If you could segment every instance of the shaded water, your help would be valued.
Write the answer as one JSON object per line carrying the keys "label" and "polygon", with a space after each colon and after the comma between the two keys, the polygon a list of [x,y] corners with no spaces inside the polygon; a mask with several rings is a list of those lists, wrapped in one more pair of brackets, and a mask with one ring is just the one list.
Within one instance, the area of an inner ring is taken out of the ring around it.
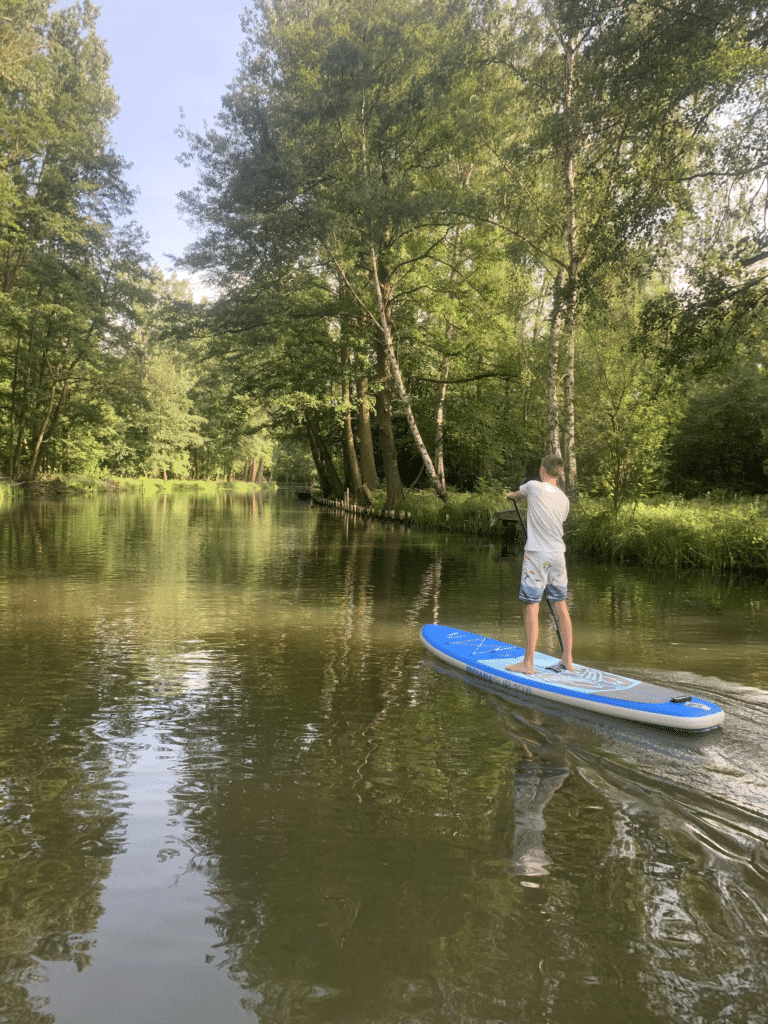
{"label": "shaded water", "polygon": [[[294,503],[291,496],[186,498],[108,497],[20,505],[0,510],[0,885],[0,1020],[20,1024],[227,1024],[231,1022],[580,1024],[595,1021],[762,1024],[768,1019],[768,768],[763,757],[768,715],[768,587],[762,582],[704,576],[672,577],[572,563],[571,584],[577,660],[711,696],[727,711],[724,728],[695,738],[534,703],[500,701],[429,660],[418,639],[420,624],[436,620],[511,640],[522,638],[516,591],[521,557],[492,544],[344,520]],[[556,651],[556,638],[542,616],[541,648]]]}

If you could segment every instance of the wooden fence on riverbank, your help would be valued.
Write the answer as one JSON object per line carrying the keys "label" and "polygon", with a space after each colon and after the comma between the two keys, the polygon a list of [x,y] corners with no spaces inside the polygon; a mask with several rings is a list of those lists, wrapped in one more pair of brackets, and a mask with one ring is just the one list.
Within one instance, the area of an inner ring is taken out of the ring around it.
{"label": "wooden fence on riverbank", "polygon": [[313,501],[312,503],[344,513],[365,518],[377,519],[382,521],[399,522],[410,526],[412,517],[410,512],[389,510],[377,510],[372,507],[359,506],[350,501],[349,494],[342,500],[325,498],[306,491],[296,491],[297,500]]}
{"label": "wooden fence on riverbank", "polygon": [[505,543],[517,544],[524,535],[520,516],[516,510],[506,510],[495,513],[484,519],[484,529],[479,529],[477,523],[462,517],[460,526],[450,520],[450,516],[445,515],[445,525],[431,520],[422,521],[417,511],[415,517],[410,511],[377,509],[358,505],[351,501],[348,490],[344,499],[323,498],[307,489],[295,491],[297,500],[304,501],[344,514],[365,519],[375,519],[385,522],[400,523],[408,527],[454,531],[469,529],[469,532],[490,536],[497,535],[502,537]]}

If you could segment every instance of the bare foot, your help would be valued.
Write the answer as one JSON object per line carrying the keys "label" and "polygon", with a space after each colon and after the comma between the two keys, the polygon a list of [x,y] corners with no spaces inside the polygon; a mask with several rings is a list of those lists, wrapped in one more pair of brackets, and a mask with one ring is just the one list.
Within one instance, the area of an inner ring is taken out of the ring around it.
{"label": "bare foot", "polygon": [[517,663],[506,665],[504,670],[533,675],[535,672],[535,666],[522,661]]}
{"label": "bare foot", "polygon": [[575,665],[571,662],[566,664],[561,658],[560,664],[566,671],[573,672],[575,671]]}

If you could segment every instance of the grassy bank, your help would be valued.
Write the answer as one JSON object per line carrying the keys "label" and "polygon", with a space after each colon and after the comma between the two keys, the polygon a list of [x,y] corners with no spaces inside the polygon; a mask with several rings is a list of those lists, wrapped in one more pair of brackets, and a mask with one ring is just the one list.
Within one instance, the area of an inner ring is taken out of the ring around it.
{"label": "grassy bank", "polygon": [[[721,570],[768,570],[768,498],[719,497],[692,500],[670,499],[642,502],[621,510],[618,517],[604,504],[583,496],[573,507],[565,530],[569,554],[604,562],[682,568],[691,567]],[[479,495],[452,495],[449,504],[443,504],[432,493],[409,494],[396,511],[410,512],[412,525],[423,528],[456,531],[488,536],[498,535],[499,527],[493,524],[493,512],[512,507],[502,493],[487,492]]]}
{"label": "grassy bank", "polygon": [[[768,570],[768,496],[748,498],[720,496],[686,500],[672,498],[652,500],[623,508],[617,518],[609,506],[584,496],[574,504],[565,529],[569,555],[589,558],[604,563],[614,562],[652,567],[697,568],[720,570]],[[492,521],[495,512],[511,508],[502,491],[489,488],[474,494],[452,493],[449,503],[442,503],[433,492],[410,492],[394,511],[407,513],[414,528],[462,533],[475,536],[501,537],[500,526]],[[40,481],[41,487],[55,485],[54,493],[84,493],[100,491],[139,492],[147,494],[179,492],[212,494],[222,490],[250,493],[255,485],[245,482],[183,481],[152,478],[125,479],[115,478],[58,477]],[[24,497],[25,489],[0,480],[0,502]],[[373,495],[377,512],[385,509],[385,494],[382,489]]]}
{"label": "grassy bank", "polygon": [[[411,524],[419,528],[463,532],[476,535],[494,535],[498,528],[492,525],[494,512],[513,507],[502,494],[488,491],[478,494],[451,493],[450,502],[442,503],[433,492],[418,491],[407,494],[405,500],[396,506],[395,513],[405,512],[411,516]],[[374,496],[374,504],[377,509],[385,507],[385,495],[383,491],[377,491]]]}
{"label": "grassy bank", "polygon": [[10,481],[2,480],[0,482],[0,503],[9,502],[15,498],[23,496],[21,488],[12,484]]}
{"label": "grassy bank", "polygon": [[617,519],[606,507],[587,498],[581,499],[571,515],[568,534],[569,550],[605,562],[609,561],[650,566],[696,567],[720,570],[745,569],[768,569],[768,498],[718,497],[691,500],[673,499],[644,502],[621,510]]}
{"label": "grassy bank", "polygon": [[183,480],[173,479],[165,481],[160,478],[142,477],[133,479],[125,478],[112,478],[93,481],[90,490],[122,491],[128,493],[180,493],[215,494],[222,491],[241,493],[250,493],[257,489],[272,488],[269,484],[259,486],[250,482],[242,481]]}
{"label": "grassy bank", "polygon": [[132,478],[73,476],[61,474],[50,477],[41,476],[30,484],[22,485],[8,481],[0,481],[0,502],[26,498],[49,498],[101,492],[140,493],[148,494],[163,493],[201,493],[214,494],[223,490],[240,493],[251,493],[257,485],[244,481],[225,482],[190,480],[165,480],[150,477]]}

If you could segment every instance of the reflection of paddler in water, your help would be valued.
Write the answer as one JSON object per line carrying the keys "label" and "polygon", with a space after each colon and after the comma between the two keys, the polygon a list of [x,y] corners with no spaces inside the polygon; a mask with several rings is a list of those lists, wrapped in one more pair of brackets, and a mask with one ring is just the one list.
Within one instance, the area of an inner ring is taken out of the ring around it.
{"label": "reflection of paddler in water", "polygon": [[543,813],[545,807],[570,774],[568,767],[564,765],[550,764],[535,760],[526,747],[526,757],[515,767],[514,789],[514,829],[513,850],[507,870],[510,874],[531,878],[548,875],[547,866],[552,863],[545,851],[543,839],[546,825]]}

